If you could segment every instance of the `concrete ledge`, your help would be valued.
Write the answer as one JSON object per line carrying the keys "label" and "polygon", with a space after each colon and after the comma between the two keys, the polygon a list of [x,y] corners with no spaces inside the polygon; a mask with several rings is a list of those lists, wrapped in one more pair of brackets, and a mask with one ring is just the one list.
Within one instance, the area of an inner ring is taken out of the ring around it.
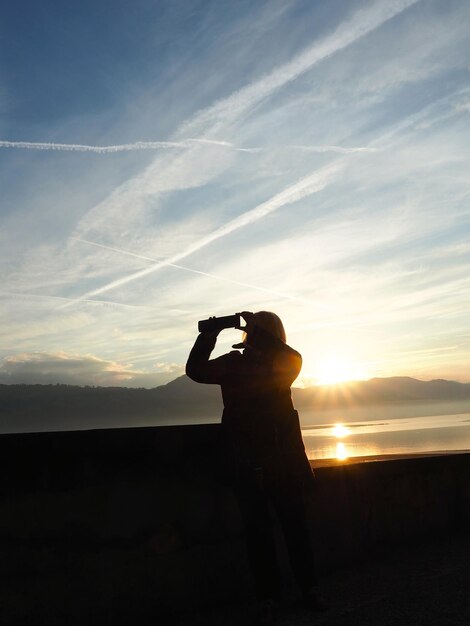
{"label": "concrete ledge", "polygon": [[[219,425],[0,435],[0,562],[2,623],[87,624],[149,623],[149,619],[177,610],[187,610],[251,597],[251,583],[246,561],[242,522],[234,496],[219,474]],[[317,492],[310,506],[312,537],[315,545],[320,573],[390,550],[395,546],[465,532],[470,526],[470,454],[321,467],[316,469]],[[286,572],[286,585],[292,584],[281,542],[280,557]]]}

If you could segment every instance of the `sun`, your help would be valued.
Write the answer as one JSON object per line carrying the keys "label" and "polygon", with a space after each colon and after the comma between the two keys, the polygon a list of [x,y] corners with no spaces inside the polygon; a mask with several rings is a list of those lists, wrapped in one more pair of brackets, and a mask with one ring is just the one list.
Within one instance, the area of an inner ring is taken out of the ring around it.
{"label": "sun", "polygon": [[343,423],[338,423],[333,427],[332,432],[332,433],[336,438],[341,439],[348,436],[350,433],[350,429],[342,424]]}
{"label": "sun", "polygon": [[346,357],[334,354],[329,356],[318,363],[315,377],[318,384],[323,385],[331,385],[354,380],[362,380],[367,378],[367,374],[361,366]]}

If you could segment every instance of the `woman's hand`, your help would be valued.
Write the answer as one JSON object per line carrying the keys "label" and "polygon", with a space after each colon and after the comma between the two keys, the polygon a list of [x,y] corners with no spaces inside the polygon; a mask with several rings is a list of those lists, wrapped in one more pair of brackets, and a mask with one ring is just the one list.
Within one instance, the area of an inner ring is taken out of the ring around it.
{"label": "woman's hand", "polygon": [[[214,329],[216,330],[209,331],[205,331],[200,333],[209,338],[216,339],[221,331],[221,329]],[[208,319],[215,319],[215,316],[212,316]]]}
{"label": "woman's hand", "polygon": [[245,311],[244,311],[240,313],[241,317],[243,318],[245,322],[245,326],[243,327],[239,326],[238,329],[244,331],[248,335],[253,332],[255,324],[255,314],[251,312]]}

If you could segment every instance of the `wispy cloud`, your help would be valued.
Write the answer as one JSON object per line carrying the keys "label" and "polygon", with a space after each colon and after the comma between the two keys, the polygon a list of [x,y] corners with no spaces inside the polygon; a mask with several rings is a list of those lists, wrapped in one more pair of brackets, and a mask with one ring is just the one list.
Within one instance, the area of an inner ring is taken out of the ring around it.
{"label": "wispy cloud", "polygon": [[[349,155],[358,152],[373,153],[394,148],[402,140],[401,133],[415,125],[418,121],[423,119],[443,103],[453,102],[456,94],[451,94],[442,99],[438,104],[434,103],[393,125],[363,148],[350,150],[346,149],[337,151],[344,153],[341,158],[306,176],[252,209],[242,214],[191,244],[182,251],[166,259],[159,261],[151,266],[125,276],[84,294],[82,298],[90,298],[107,292],[154,273],[166,267],[174,265],[179,261],[202,249],[212,243],[260,220],[281,208],[321,191],[338,177],[350,162]],[[64,304],[62,308],[68,308],[73,302]],[[76,237],[79,241],[83,237]],[[80,302],[81,297],[75,300]]]}
{"label": "wispy cloud", "polygon": [[202,134],[207,131],[207,127],[217,128],[230,124],[279,89],[300,76],[325,59],[349,46],[420,1],[418,0],[392,0],[386,3],[380,2],[375,2],[357,11],[350,19],[343,21],[335,31],[307,48],[288,62],[278,67],[260,79],[244,87],[227,98],[221,100],[200,113],[183,125],[179,132],[186,134]]}
{"label": "wispy cloud", "polygon": [[[17,301],[26,300],[46,300],[58,302],[76,302],[73,299],[61,296],[42,294],[36,294],[30,293],[0,290],[0,298],[7,297],[10,301],[19,300]],[[82,303],[98,306],[114,307],[128,309],[138,309],[147,308],[143,305],[116,302],[108,300],[89,299],[89,300],[84,299]]]}
{"label": "wispy cloud", "polygon": [[[203,137],[226,136],[233,125],[263,100],[291,82],[328,57],[352,44],[415,4],[418,0],[399,0],[391,2],[375,2],[357,11],[350,19],[344,20],[333,33],[315,42],[289,62],[280,65],[270,73],[258,79],[193,116],[181,125],[174,135],[173,140],[184,141],[186,137]],[[147,209],[149,202],[156,202],[156,195],[169,191],[200,186],[214,179],[229,168],[233,161],[221,159],[220,154],[201,152],[201,146],[193,146],[174,159],[156,160],[140,174],[117,189],[105,200],[88,212],[77,226],[76,235],[86,237],[91,231],[94,235],[101,229],[109,229],[111,224],[121,221],[116,216],[125,216],[125,222],[120,225],[121,230],[126,228],[129,220],[136,221]],[[183,257],[177,256],[170,261],[175,262]],[[201,161],[206,166],[201,169]]]}
{"label": "wispy cloud", "polygon": [[[296,300],[304,303],[307,299],[284,293],[277,290],[269,289],[246,282],[235,280],[222,276],[173,263],[168,262],[167,260],[157,259],[139,254],[98,243],[78,238],[71,238],[72,240],[89,245],[114,252],[122,255],[129,256],[151,262],[153,264],[166,263],[166,266],[174,268],[198,275],[208,277],[215,280],[267,293],[290,300]],[[89,300],[91,303],[95,300]],[[67,300],[73,301],[71,298]]]}
{"label": "wispy cloud", "polygon": [[[181,252],[176,254],[167,260],[161,261],[149,267],[113,281],[101,287],[90,291],[82,296],[84,298],[90,298],[122,286],[140,278],[144,277],[179,261],[200,250],[215,241],[222,238],[263,218],[285,205],[293,203],[308,195],[321,191],[327,184],[340,167],[337,163],[333,163],[290,186],[267,201],[260,204],[251,210],[237,217],[216,230],[200,239]],[[69,306],[73,303],[66,303],[61,309]],[[81,301],[81,297],[76,300]]]}
{"label": "wispy cloud", "polygon": [[[191,34],[179,11],[167,13],[168,34],[152,24],[152,37],[142,38],[143,66],[154,68],[152,75],[139,71],[135,81],[122,65],[120,79],[104,102],[89,88],[86,111],[83,100],[61,102],[60,117],[48,112],[39,124],[37,110],[21,125],[13,115],[0,132],[1,139],[28,138],[47,141],[0,141],[3,220],[0,224],[2,355],[66,353],[77,357],[92,346],[94,356],[107,362],[131,364],[140,358],[149,372],[150,362],[184,363],[199,318],[247,308],[275,310],[283,317],[292,340],[304,356],[305,374],[332,345],[385,371],[382,355],[417,352],[432,348],[443,364],[452,333],[468,334],[468,236],[468,148],[464,133],[468,108],[466,19],[469,3],[454,0],[444,13],[435,2],[360,0],[347,7],[339,1],[324,4],[281,0],[256,6],[245,2],[235,15],[204,9],[191,15]],[[233,333],[227,331],[217,344],[215,356],[230,347]],[[90,77],[99,82],[106,71],[90,66]],[[397,368],[398,357],[389,373],[411,373]],[[45,51],[40,65],[47,68],[50,58]],[[84,158],[65,158],[67,150]]]}

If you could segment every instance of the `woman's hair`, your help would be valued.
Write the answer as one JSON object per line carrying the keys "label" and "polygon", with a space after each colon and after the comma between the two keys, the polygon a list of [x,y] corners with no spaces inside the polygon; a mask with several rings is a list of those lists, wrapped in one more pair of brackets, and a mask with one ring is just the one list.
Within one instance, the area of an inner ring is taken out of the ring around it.
{"label": "woman's hair", "polygon": [[[286,333],[282,321],[275,313],[267,311],[261,311],[254,313],[255,324],[276,337],[286,344]],[[243,341],[246,341],[246,332],[243,335]]]}

